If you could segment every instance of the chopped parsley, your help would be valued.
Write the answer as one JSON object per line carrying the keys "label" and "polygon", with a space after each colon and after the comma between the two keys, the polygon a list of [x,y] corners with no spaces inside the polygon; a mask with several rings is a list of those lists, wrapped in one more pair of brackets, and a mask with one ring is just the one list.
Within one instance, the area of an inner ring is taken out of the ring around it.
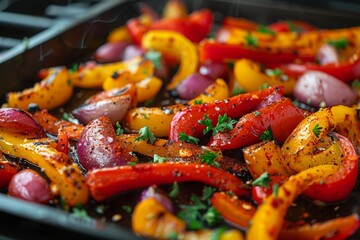
{"label": "chopped parsley", "polygon": [[279,185],[278,184],[274,184],[272,188],[275,199],[276,198],[278,197]]}
{"label": "chopped parsley", "polygon": [[232,92],[232,94],[233,96],[245,93],[246,92],[245,89],[239,86],[235,86]]}
{"label": "chopped parsley", "polygon": [[217,189],[209,186],[205,186],[203,189],[203,194],[201,198],[202,201],[208,201],[208,204],[212,203],[210,202],[210,198],[216,190]]}
{"label": "chopped parsley", "polygon": [[274,140],[273,134],[272,131],[271,126],[269,126],[268,129],[263,132],[260,136],[260,140],[262,141],[271,140],[269,141]]}
{"label": "chopped parsley", "polygon": [[275,35],[275,32],[269,28],[265,25],[260,25],[257,30],[258,32],[271,35]]}
{"label": "chopped parsley", "polygon": [[335,47],[335,48],[341,50],[339,49],[344,49],[346,48],[348,44],[348,40],[345,38],[340,38],[342,39],[329,40],[327,43],[332,46]]}
{"label": "chopped parsley", "polygon": [[70,114],[66,112],[64,112],[61,118],[62,120],[69,121],[70,119]]}
{"label": "chopped parsley", "polygon": [[253,36],[248,32],[249,33],[245,36],[245,40],[246,46],[257,47],[258,45],[258,39],[254,36]]}
{"label": "chopped parsley", "polygon": [[69,73],[76,73],[79,69],[79,64],[78,63],[74,63],[71,67],[71,68],[68,69]]}
{"label": "chopped parsley", "polygon": [[210,240],[219,240],[222,234],[226,231],[226,227],[224,226],[222,226],[216,229],[215,230],[211,236]]}
{"label": "chopped parsley", "polygon": [[269,88],[271,86],[269,84],[265,83],[260,86],[260,90]]}
{"label": "chopped parsley", "polygon": [[124,132],[119,122],[116,122],[116,135],[120,135],[124,133]]}
{"label": "chopped parsley", "polygon": [[187,225],[190,230],[198,230],[207,227],[213,227],[219,224],[223,223],[223,219],[220,214],[215,208],[211,206],[209,199],[212,196],[210,195],[205,196],[205,191],[207,195],[211,191],[204,189],[203,196],[200,198],[194,194],[191,197],[191,205],[179,205],[182,210],[178,213],[178,217],[184,221]]}
{"label": "chopped parsley", "polygon": [[166,158],[160,156],[156,154],[154,154],[153,158],[153,162],[156,163],[162,163],[166,162]]}
{"label": "chopped parsley", "polygon": [[218,157],[219,157],[220,154],[218,153],[215,154],[214,152],[210,151],[206,151],[200,156],[201,160],[201,163],[206,163],[204,164],[210,165],[215,167],[219,167],[219,163],[214,160]]}
{"label": "chopped parsley", "polygon": [[121,207],[125,212],[130,213],[132,212],[132,207],[128,205],[122,205]]}
{"label": "chopped parsley", "polygon": [[155,139],[156,139],[154,135],[151,131],[149,127],[150,126],[146,126],[142,128],[139,131],[139,137],[135,138],[135,141],[139,141],[142,140],[150,142],[152,144],[154,143]]}
{"label": "chopped parsley", "polygon": [[201,99],[195,99],[194,102],[195,105],[199,105],[203,103],[203,100]]}
{"label": "chopped parsley", "polygon": [[151,61],[157,69],[161,68],[161,53],[157,51],[154,50],[150,50],[145,54],[145,58]]}
{"label": "chopped parsley", "polygon": [[290,31],[293,32],[299,32],[302,30],[291,21],[287,21],[288,26]]}
{"label": "chopped parsley", "polygon": [[83,219],[85,220],[89,220],[91,219],[88,214],[87,212],[82,205],[78,205],[78,206],[72,209],[72,211],[71,215],[77,218]]}
{"label": "chopped parsley", "polygon": [[257,111],[255,111],[253,112],[255,116],[260,116],[261,114],[261,112]]}
{"label": "chopped parsley", "polygon": [[271,181],[271,179],[268,173],[266,172],[261,175],[255,180],[252,183],[253,186],[260,186],[268,188]]}
{"label": "chopped parsley", "polygon": [[179,194],[179,187],[177,182],[174,182],[172,185],[171,192],[170,190],[169,196],[172,198],[176,198]]}
{"label": "chopped parsley", "polygon": [[218,116],[218,121],[216,126],[214,128],[212,125],[212,120],[210,119],[209,118],[207,114],[204,115],[205,120],[199,120],[198,122],[206,127],[203,131],[204,134],[208,133],[209,131],[213,131],[212,135],[215,136],[217,133],[222,132],[226,130],[232,130],[233,128],[233,123],[234,125],[237,121],[232,119],[227,116],[227,114],[221,115]]}
{"label": "chopped parsley", "polygon": [[180,140],[186,142],[195,144],[199,144],[198,143],[200,140],[197,138],[187,135],[183,132],[180,132],[179,137]]}
{"label": "chopped parsley", "polygon": [[127,165],[131,166],[135,166],[137,163],[132,161],[128,161],[130,162],[127,162]]}
{"label": "chopped parsley", "polygon": [[282,73],[281,69],[277,68],[275,69],[266,69],[265,72],[266,75],[271,77],[274,76],[281,76],[282,74]]}
{"label": "chopped parsley", "polygon": [[177,240],[178,238],[178,234],[175,232],[171,232],[167,237],[166,239],[173,240]]}
{"label": "chopped parsley", "polygon": [[315,135],[318,139],[319,138],[320,132],[322,129],[322,127],[318,124],[316,124],[312,130],[312,131]]}
{"label": "chopped parsley", "polygon": [[358,79],[356,79],[356,80],[352,82],[352,87],[358,89],[360,88],[360,80]]}

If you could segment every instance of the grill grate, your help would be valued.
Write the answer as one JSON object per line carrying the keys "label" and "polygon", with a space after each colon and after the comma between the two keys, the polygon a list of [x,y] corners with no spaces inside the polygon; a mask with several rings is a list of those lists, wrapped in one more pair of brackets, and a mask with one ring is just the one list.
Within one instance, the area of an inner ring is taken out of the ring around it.
{"label": "grill grate", "polygon": [[0,0],[0,56],[12,48],[17,46],[22,43],[25,44],[33,38],[47,30],[54,28],[59,29],[76,21],[92,9],[105,4],[110,0],[80,0],[76,1],[68,0],[59,0],[55,1],[41,0]]}

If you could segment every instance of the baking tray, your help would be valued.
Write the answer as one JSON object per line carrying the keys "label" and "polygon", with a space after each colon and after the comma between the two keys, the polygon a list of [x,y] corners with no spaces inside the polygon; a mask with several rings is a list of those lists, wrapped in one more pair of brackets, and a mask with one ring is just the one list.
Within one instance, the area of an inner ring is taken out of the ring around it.
{"label": "baking tray", "polygon": [[[113,29],[123,24],[132,17],[138,16],[138,6],[142,1],[152,6],[156,11],[160,12],[166,1],[162,0],[130,1],[110,1],[83,16],[77,21],[71,24],[62,25],[59,29],[52,28],[34,37],[26,45],[20,45],[0,56],[0,96],[3,102],[8,91],[20,90],[33,85],[37,80],[35,76],[40,69],[60,65],[70,66],[73,62],[88,58],[94,50],[104,42],[108,33]],[[118,224],[104,222],[100,220],[82,221],[65,212],[51,207],[34,204],[10,197],[0,193],[0,237],[19,239],[33,237],[40,239],[84,238],[89,239],[135,239],[139,238],[128,228]],[[303,20],[323,28],[334,28],[360,25],[360,14],[356,14],[354,4],[359,7],[355,2],[349,1],[344,2],[339,11],[339,1],[280,1],[268,0],[259,1],[211,0],[199,0],[195,1],[185,1],[190,11],[207,7],[215,12],[215,20],[218,24],[224,16],[237,16],[246,18],[266,24],[280,20],[294,19]],[[359,212],[360,188],[358,183],[342,212]],[[360,234],[356,234],[353,239],[360,238]],[[320,214],[324,211],[320,207]]]}

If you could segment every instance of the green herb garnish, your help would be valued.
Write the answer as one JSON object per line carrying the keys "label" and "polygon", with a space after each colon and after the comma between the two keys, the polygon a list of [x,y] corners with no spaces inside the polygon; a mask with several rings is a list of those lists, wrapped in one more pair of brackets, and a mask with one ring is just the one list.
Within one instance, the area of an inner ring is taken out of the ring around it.
{"label": "green herb garnish", "polygon": [[245,40],[246,46],[257,47],[258,45],[258,39],[254,36],[253,36],[248,32],[249,33],[245,36]]}
{"label": "green herb garnish", "polygon": [[76,73],[79,69],[79,64],[75,63],[71,66],[72,67],[68,69],[69,73]]}
{"label": "green herb garnish", "polygon": [[122,205],[121,207],[125,212],[130,213],[132,212],[132,207],[128,205]]}
{"label": "green herb garnish", "polygon": [[255,180],[252,183],[253,186],[260,186],[268,188],[271,181],[271,179],[268,173],[266,172],[261,175]]}
{"label": "green herb garnish", "polygon": [[215,154],[214,152],[210,151],[206,151],[200,156],[201,160],[201,163],[206,163],[204,164],[210,165],[215,167],[219,167],[219,163],[214,160],[218,157],[219,157],[220,154],[218,153]]}
{"label": "green herb garnish", "polygon": [[116,135],[120,135],[123,134],[124,131],[123,131],[122,127],[119,122],[116,122]]}
{"label": "green herb garnish", "polygon": [[208,133],[209,131],[213,131],[212,135],[215,136],[217,133],[222,132],[226,130],[232,130],[233,128],[233,123],[234,125],[237,121],[232,119],[227,116],[227,114],[221,115],[218,116],[218,121],[216,126],[214,128],[212,125],[212,120],[210,119],[209,118],[207,114],[204,115],[205,120],[199,120],[198,122],[206,127],[203,131],[204,134]]}
{"label": "green herb garnish", "polygon": [[360,88],[360,80],[358,79],[354,80],[352,83],[352,87],[357,89]]}
{"label": "green herb garnish", "polygon": [[271,77],[272,76],[281,76],[282,74],[282,73],[281,69],[277,68],[275,69],[266,69],[265,72],[266,75]]}
{"label": "green herb garnish", "polygon": [[153,162],[156,163],[162,163],[166,162],[166,158],[160,156],[156,154],[154,154],[153,158]]}
{"label": "green herb garnish", "polygon": [[234,96],[240,94],[242,94],[246,92],[245,89],[239,86],[235,86],[232,92],[233,97]]}
{"label": "green herb garnish", "polygon": [[70,119],[70,114],[65,112],[64,112],[61,118],[62,120],[69,121]]}
{"label": "green herb garnish", "polygon": [[269,140],[271,140],[269,141],[274,140],[273,134],[270,126],[269,125],[268,129],[263,132],[264,133],[260,135],[260,140],[263,141]]}
{"label": "green herb garnish", "polygon": [[201,99],[195,99],[194,102],[195,105],[199,105],[203,103],[203,100]]}
{"label": "green herb garnish", "polygon": [[334,48],[341,50],[339,49],[344,49],[346,48],[348,44],[348,40],[345,38],[340,38],[342,39],[329,40],[327,43],[330,45],[336,47]]}
{"label": "green herb garnish", "polygon": [[72,211],[71,215],[77,218],[80,218],[85,220],[89,220],[91,219],[88,214],[87,212],[82,205],[78,205],[78,206],[72,209]]}
{"label": "green herb garnish", "polygon": [[180,132],[179,137],[180,140],[186,142],[195,144],[199,144],[198,143],[200,140],[197,138],[187,135],[183,132]]}
{"label": "green herb garnish", "polygon": [[135,166],[137,163],[132,161],[128,161],[130,162],[127,162],[127,165],[131,166]]}
{"label": "green herb garnish", "polygon": [[269,28],[265,25],[260,25],[257,30],[258,32],[271,35],[275,35],[275,32]]}
{"label": "green herb garnish", "polygon": [[320,132],[322,129],[322,127],[318,124],[316,124],[312,130],[316,137],[318,138],[320,134]]}
{"label": "green herb garnish", "polygon": [[278,184],[274,184],[272,188],[275,199],[276,198],[278,197],[279,185]]}
{"label": "green herb garnish", "polygon": [[156,139],[154,135],[151,131],[149,127],[150,126],[146,126],[142,128],[139,131],[139,137],[135,138],[135,141],[139,141],[142,140],[150,142],[152,144],[154,143],[155,139]]}
{"label": "green herb garnish", "polygon": [[172,198],[176,198],[179,194],[179,187],[177,182],[174,182],[172,185],[171,192],[170,190],[169,196]]}
{"label": "green herb garnish", "polygon": [[161,53],[157,51],[153,50],[149,50],[146,54],[145,52],[145,58],[153,62],[154,66],[158,69],[161,68]]}
{"label": "green herb garnish", "polygon": [[290,31],[293,32],[299,32],[302,30],[291,21],[287,21],[288,26]]}

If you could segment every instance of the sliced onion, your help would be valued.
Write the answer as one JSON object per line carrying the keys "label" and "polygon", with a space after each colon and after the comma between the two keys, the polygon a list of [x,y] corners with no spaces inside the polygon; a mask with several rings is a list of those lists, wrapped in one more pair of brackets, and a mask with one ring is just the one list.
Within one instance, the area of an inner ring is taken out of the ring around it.
{"label": "sliced onion", "polygon": [[168,211],[173,212],[173,205],[170,199],[161,191],[155,186],[151,186],[143,191],[140,196],[140,201],[150,198],[154,198],[164,206]]}
{"label": "sliced onion", "polygon": [[101,117],[92,121],[87,125],[85,127],[78,142],[76,150],[80,164],[87,170],[100,168],[117,166],[126,165],[128,161],[133,161],[134,159],[131,155],[121,148],[119,141],[116,136],[116,134],[112,124],[109,119],[105,117]]}
{"label": "sliced onion", "polygon": [[294,95],[298,100],[307,104],[314,107],[330,107],[336,105],[344,105],[349,106],[354,103],[356,99],[356,95],[354,91],[348,85],[334,77],[325,73],[317,71],[308,71],[299,78],[295,86],[294,91]]}
{"label": "sliced onion", "polygon": [[23,134],[29,137],[34,138],[38,138],[45,137],[46,135],[45,131],[41,125],[28,113],[20,109],[12,108],[0,108],[0,129],[5,131]]}
{"label": "sliced onion", "polygon": [[325,44],[318,50],[316,58],[318,61],[320,65],[333,64],[338,63],[339,61],[339,55],[335,47],[328,44]]}
{"label": "sliced onion", "polygon": [[282,95],[278,94],[280,93],[275,92],[274,93],[270,95],[264,100],[256,107],[257,110],[261,109],[271,104],[280,100],[281,98],[282,100]]}
{"label": "sliced onion", "polygon": [[132,59],[143,55],[145,51],[141,47],[136,45],[132,44],[128,46],[127,46],[124,51],[123,58],[124,61]]}
{"label": "sliced onion", "polygon": [[109,42],[104,44],[97,49],[94,55],[94,59],[100,62],[112,62],[119,61],[123,60],[124,52],[126,48],[130,45],[130,42],[124,41],[120,41],[122,42]]}
{"label": "sliced onion", "polygon": [[12,178],[8,187],[8,195],[25,200],[38,203],[48,203],[53,197],[50,189],[45,179],[36,172],[30,169],[25,169],[27,170],[22,170],[15,174],[16,175]]}
{"label": "sliced onion", "polygon": [[86,124],[92,120],[97,118],[101,116],[104,116],[110,119],[111,123],[114,124],[119,121],[121,121],[130,107],[132,102],[131,95],[125,95],[123,96],[117,96],[101,100],[87,104],[81,106],[75,109],[72,113],[81,123]]}
{"label": "sliced onion", "polygon": [[197,96],[203,92],[208,86],[212,84],[214,80],[210,78],[199,73],[193,73],[185,79],[178,85],[176,89],[179,97],[183,99],[189,100],[196,97]]}
{"label": "sliced onion", "polygon": [[200,74],[210,77],[211,79],[215,80],[218,78],[226,79],[228,76],[229,72],[229,68],[227,64],[223,62],[206,62],[202,64],[199,69]]}

